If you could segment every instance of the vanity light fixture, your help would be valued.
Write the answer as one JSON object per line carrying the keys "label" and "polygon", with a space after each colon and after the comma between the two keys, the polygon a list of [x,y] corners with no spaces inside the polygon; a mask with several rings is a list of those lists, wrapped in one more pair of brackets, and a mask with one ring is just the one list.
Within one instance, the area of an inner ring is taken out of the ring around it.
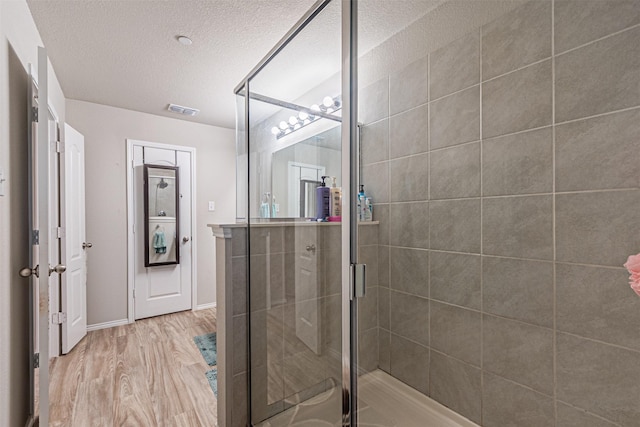
{"label": "vanity light fixture", "polygon": [[321,117],[312,113],[315,111],[330,114],[340,110],[342,106],[338,97],[334,98],[327,96],[323,98],[321,105],[315,104],[311,105],[308,111],[300,111],[297,116],[292,114],[287,121],[281,121],[278,125],[271,128],[271,133],[278,139],[279,139],[310,124],[320,119]]}
{"label": "vanity light fixture", "polygon": [[169,104],[167,108],[168,110],[172,112],[189,116],[194,116],[199,113],[200,110],[194,108],[182,106],[174,104]]}

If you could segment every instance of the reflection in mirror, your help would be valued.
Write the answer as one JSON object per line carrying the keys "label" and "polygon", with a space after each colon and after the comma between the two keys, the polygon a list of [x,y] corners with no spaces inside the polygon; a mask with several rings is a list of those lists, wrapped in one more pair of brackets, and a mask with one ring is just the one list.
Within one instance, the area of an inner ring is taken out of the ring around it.
{"label": "reflection in mirror", "polygon": [[[336,126],[273,153],[271,165],[272,177],[271,176],[272,189],[273,217],[306,218],[312,218],[316,216],[316,188],[320,185],[322,176],[336,177],[337,185],[340,186],[341,180],[341,139],[340,126]],[[331,185],[332,179],[326,179],[327,186]]]}
{"label": "reflection in mirror", "polygon": [[179,217],[178,168],[170,166],[150,165],[144,165],[144,174],[145,248],[145,267],[175,264],[179,264],[179,247],[177,243]]}

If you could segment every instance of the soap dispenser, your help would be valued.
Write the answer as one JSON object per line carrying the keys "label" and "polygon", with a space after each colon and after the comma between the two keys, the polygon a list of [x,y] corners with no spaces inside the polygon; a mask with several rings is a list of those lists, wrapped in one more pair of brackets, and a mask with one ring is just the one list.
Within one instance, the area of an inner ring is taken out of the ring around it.
{"label": "soap dispenser", "polygon": [[316,220],[323,221],[329,216],[330,212],[330,189],[326,185],[325,180],[329,176],[321,176],[322,182],[316,189]]}

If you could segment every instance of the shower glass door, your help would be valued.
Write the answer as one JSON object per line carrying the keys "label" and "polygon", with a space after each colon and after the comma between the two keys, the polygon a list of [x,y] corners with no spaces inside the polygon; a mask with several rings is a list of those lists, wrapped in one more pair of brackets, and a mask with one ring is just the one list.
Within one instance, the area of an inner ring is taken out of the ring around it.
{"label": "shower glass door", "polygon": [[239,180],[247,184],[238,196],[248,224],[247,254],[249,333],[249,412],[250,424],[264,426],[316,422],[326,425],[341,425],[343,413],[343,354],[345,350],[343,343],[343,219],[340,209],[340,189],[345,183],[342,164],[346,153],[342,150],[341,23],[341,4],[338,0],[318,3],[241,85],[238,94],[248,114],[244,117],[245,143],[239,151],[240,169],[247,174]]}

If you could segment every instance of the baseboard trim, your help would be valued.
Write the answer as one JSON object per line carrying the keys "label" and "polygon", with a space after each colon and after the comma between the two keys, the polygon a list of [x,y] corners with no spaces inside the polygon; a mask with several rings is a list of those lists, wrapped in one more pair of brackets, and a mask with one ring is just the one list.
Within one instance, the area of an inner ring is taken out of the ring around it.
{"label": "baseboard trim", "polygon": [[91,331],[109,328],[129,324],[129,323],[128,319],[122,319],[118,320],[88,325],[87,326],[87,331]]}
{"label": "baseboard trim", "polygon": [[215,303],[217,302],[212,302],[214,303],[209,303],[197,305],[194,311],[202,310],[204,309],[215,308],[217,304]]}

